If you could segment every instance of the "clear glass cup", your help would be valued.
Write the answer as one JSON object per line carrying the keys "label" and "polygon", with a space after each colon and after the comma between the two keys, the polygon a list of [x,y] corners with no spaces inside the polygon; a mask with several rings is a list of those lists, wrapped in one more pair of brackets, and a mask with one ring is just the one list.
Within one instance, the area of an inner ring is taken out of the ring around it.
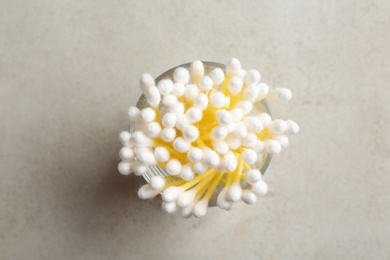
{"label": "clear glass cup", "polygon": [[[143,175],[144,178],[148,183],[153,176],[160,176],[164,177],[169,176],[165,169],[158,166],[150,166],[147,170]],[[271,112],[268,104],[266,100],[262,100],[253,104],[253,108],[250,114],[255,115],[260,113],[265,112],[271,115]],[[265,152],[264,151],[262,160],[258,160],[256,164],[256,168],[260,170],[263,175],[270,164],[271,159],[271,155]],[[176,68],[181,67],[188,69],[190,68],[191,63],[187,63],[175,67],[170,69],[159,76],[155,79],[156,84],[163,79],[169,79],[173,80],[173,74]],[[205,74],[210,73],[213,69],[218,68],[225,69],[225,65],[220,63],[203,61]],[[219,184],[209,202],[209,207],[216,206],[216,200],[220,190],[223,188],[221,184]],[[146,98],[143,93],[139,99],[136,105],[139,109],[142,109],[149,106],[146,100]],[[133,133],[135,130],[135,122],[131,122],[130,127],[130,133]],[[244,189],[247,188],[244,183],[241,184]],[[164,111],[161,111],[163,116]]]}

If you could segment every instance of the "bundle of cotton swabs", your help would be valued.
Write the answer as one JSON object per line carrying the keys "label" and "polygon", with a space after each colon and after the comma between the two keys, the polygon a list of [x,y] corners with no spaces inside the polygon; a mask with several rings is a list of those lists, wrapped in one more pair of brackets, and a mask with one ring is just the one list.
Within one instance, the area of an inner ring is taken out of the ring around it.
{"label": "bundle of cotton swabs", "polygon": [[157,176],[152,177],[149,183],[139,189],[138,196],[143,199],[151,199],[161,193],[163,202],[162,207],[164,211],[172,213],[180,209],[184,217],[194,216],[199,217],[205,216],[211,196],[218,191],[217,204],[221,209],[230,210],[234,202],[241,201],[251,205],[257,201],[257,196],[264,196],[269,190],[257,166],[265,158],[265,154],[277,154],[289,144],[288,136],[297,133],[299,129],[298,125],[292,120],[273,119],[265,112],[257,114],[253,111],[253,104],[268,98],[283,101],[291,100],[291,90],[284,88],[270,89],[267,84],[260,82],[260,73],[256,70],[245,71],[237,59],[233,58],[228,61],[224,70],[216,68],[206,75],[204,65],[201,61],[194,61],[188,69],[179,67],[174,70],[173,79],[165,78],[156,83],[150,74],[143,74],[140,80],[140,85],[149,106],[140,110],[133,105],[128,111],[129,119],[135,123],[135,132],[124,131],[119,134],[123,147],[120,151],[121,161],[118,166],[119,172],[124,175],[130,174],[143,175],[151,165],[163,168],[167,172],[167,177]]}

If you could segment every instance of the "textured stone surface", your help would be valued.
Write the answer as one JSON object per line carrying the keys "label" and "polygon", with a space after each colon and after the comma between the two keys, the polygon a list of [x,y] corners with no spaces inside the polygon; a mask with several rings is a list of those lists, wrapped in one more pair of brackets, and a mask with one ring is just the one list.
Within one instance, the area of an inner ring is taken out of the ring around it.
{"label": "textured stone surface", "polygon": [[[390,259],[390,177],[389,172],[390,138],[390,33],[390,5],[389,1],[208,1],[97,1],[1,0],[0,16],[0,259],[355,259]],[[184,219],[177,215],[165,215],[160,210],[160,201],[141,202],[135,193],[143,181],[139,178],[118,176],[116,168],[119,147],[118,132],[127,127],[126,112],[128,106],[135,103],[140,93],[137,84],[140,74],[147,71],[156,76],[173,66],[197,59],[225,62],[231,56],[238,57],[246,68],[258,68],[269,85],[291,87],[295,98],[288,104],[272,104],[275,116],[294,119],[301,124],[301,134],[292,138],[290,147],[274,159],[265,177],[272,189],[271,194],[253,206],[237,205],[231,213],[211,208],[204,219]]]}

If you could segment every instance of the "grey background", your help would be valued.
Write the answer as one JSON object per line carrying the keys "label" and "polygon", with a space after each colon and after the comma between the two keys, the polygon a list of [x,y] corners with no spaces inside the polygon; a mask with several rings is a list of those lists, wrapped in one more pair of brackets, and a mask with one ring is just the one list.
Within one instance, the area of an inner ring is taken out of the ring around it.
{"label": "grey background", "polygon": [[[104,1],[0,0],[0,259],[386,259],[390,258],[389,124],[390,40],[390,1],[204,1]],[[141,92],[137,85],[140,73],[149,72],[156,76],[173,66],[198,59],[225,62],[231,57],[238,57],[246,69],[255,68],[260,70],[264,81],[273,86],[287,86],[294,92],[293,100],[287,104],[271,103],[275,117],[295,119],[300,125],[301,133],[292,138],[289,147],[273,160],[265,178],[272,192],[253,206],[237,205],[231,213],[212,208],[204,219],[184,219],[178,215],[166,215],[160,211],[160,200],[142,201],[137,198],[137,189],[144,183],[141,178],[120,176],[116,169],[119,148],[118,133],[127,127],[126,108],[135,103]]]}

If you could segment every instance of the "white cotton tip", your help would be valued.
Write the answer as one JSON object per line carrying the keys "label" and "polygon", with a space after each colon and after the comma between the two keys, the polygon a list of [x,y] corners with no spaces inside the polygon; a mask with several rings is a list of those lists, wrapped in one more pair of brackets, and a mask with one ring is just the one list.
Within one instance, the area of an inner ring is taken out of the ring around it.
{"label": "white cotton tip", "polygon": [[144,132],[140,131],[137,131],[133,133],[132,138],[132,142],[133,142],[139,147],[150,147],[153,145],[153,141],[150,137],[146,136]]}
{"label": "white cotton tip", "polygon": [[185,86],[181,83],[174,83],[173,85],[172,94],[173,94],[178,97],[180,97],[184,95],[185,90]]}
{"label": "white cotton tip", "polygon": [[200,94],[195,98],[193,106],[202,110],[206,109],[208,105],[208,99],[207,95],[206,95],[202,93]]}
{"label": "white cotton tip", "polygon": [[180,174],[181,178],[187,181],[191,180],[193,179],[195,174],[192,168],[192,164],[188,163],[183,166]]}
{"label": "white cotton tip", "polygon": [[165,185],[165,179],[163,177],[159,176],[153,176],[150,180],[149,184],[150,186],[153,190],[157,190],[160,191]]}
{"label": "white cotton tip", "polygon": [[198,128],[192,125],[190,125],[184,130],[183,134],[186,141],[191,142],[195,141],[199,136],[199,132]]}
{"label": "white cotton tip", "polygon": [[172,104],[169,109],[170,112],[176,114],[176,115],[180,115],[184,113],[185,109],[185,107],[183,103],[181,102],[177,102],[173,104]]}
{"label": "white cotton tip", "polygon": [[234,122],[238,122],[243,118],[243,114],[242,110],[237,108],[234,108],[229,111],[230,115],[231,113],[232,119]]}
{"label": "white cotton tip", "polygon": [[155,84],[154,78],[150,74],[146,73],[143,73],[140,79],[140,87],[144,93],[145,91],[146,93],[147,89],[151,86],[154,86]]}
{"label": "white cotton tip", "polygon": [[254,144],[252,148],[255,152],[259,154],[263,153],[263,152],[265,149],[265,145],[263,141],[259,140],[257,140]]}
{"label": "white cotton tip", "polygon": [[173,128],[165,128],[161,131],[161,135],[160,135],[162,139],[166,142],[170,142],[174,140],[176,136],[176,130]]}
{"label": "white cotton tip", "polygon": [[241,70],[237,71],[236,76],[237,76],[244,81],[245,79],[245,77],[247,73],[247,71],[243,69],[239,69]]}
{"label": "white cotton tip", "polygon": [[199,88],[203,91],[208,91],[212,89],[213,85],[213,80],[208,76],[205,76],[201,77],[198,84]]}
{"label": "white cotton tip", "polygon": [[193,62],[192,61],[190,68],[190,73],[192,78],[194,82],[197,82],[204,74],[204,66],[202,62],[198,60]]}
{"label": "white cotton tip", "polygon": [[264,83],[261,83],[257,85],[258,91],[257,99],[258,101],[262,100],[266,98],[269,92],[269,87],[268,85]]}
{"label": "white cotton tip", "polygon": [[173,128],[175,126],[177,118],[176,114],[169,112],[165,114],[162,119],[162,123],[164,127],[169,128]]}
{"label": "white cotton tip", "polygon": [[254,133],[248,132],[248,134],[243,138],[242,138],[241,142],[243,146],[248,147],[253,147],[256,143],[258,139],[256,135]]}
{"label": "white cotton tip", "polygon": [[197,162],[201,160],[202,160],[203,156],[203,153],[201,149],[196,147],[194,147],[190,149],[187,154],[188,159],[192,162]]}
{"label": "white cotton tip", "polygon": [[236,126],[234,122],[233,122],[229,124],[224,126],[225,127],[228,134],[233,133],[235,130]]}
{"label": "white cotton tip", "polygon": [[162,129],[159,123],[155,122],[150,122],[152,123],[148,123],[145,127],[145,131],[148,136],[153,138],[158,137]]}
{"label": "white cotton tip", "polygon": [[210,133],[211,138],[215,141],[219,141],[224,139],[226,138],[228,133],[227,132],[226,128],[222,126],[217,126],[213,128]]}
{"label": "white cotton tip", "polygon": [[146,171],[147,170],[147,166],[146,166],[139,162],[138,162],[134,165],[133,170],[134,174],[138,176],[139,176],[143,175]]}
{"label": "white cotton tip", "polygon": [[141,199],[151,199],[158,195],[159,193],[159,191],[153,190],[150,186],[149,184],[144,184],[138,191],[138,197]]}
{"label": "white cotton tip", "polygon": [[287,88],[277,88],[271,91],[270,90],[270,94],[271,98],[282,101],[289,101],[291,99],[292,95],[291,90],[290,90]]}
{"label": "white cotton tip", "polygon": [[191,147],[191,143],[182,137],[178,137],[174,140],[173,145],[174,149],[182,153],[184,153],[188,151]]}
{"label": "white cotton tip", "polygon": [[132,168],[133,164],[134,163],[128,162],[123,161],[118,164],[118,170],[121,175],[129,175],[131,173],[133,166]]}
{"label": "white cotton tip", "polygon": [[254,184],[261,180],[262,180],[262,176],[261,172],[257,169],[253,169],[249,170],[246,174],[246,181],[251,184]]}
{"label": "white cotton tip", "polygon": [[182,208],[181,212],[181,216],[185,218],[189,218],[191,217],[193,213],[193,209],[194,205],[192,203],[190,206],[183,208]]}
{"label": "white cotton tip", "polygon": [[187,100],[191,101],[195,99],[199,93],[199,90],[197,86],[193,84],[189,84],[185,89],[185,91],[184,95]]}
{"label": "white cotton tip", "polygon": [[225,106],[226,100],[226,98],[224,94],[218,91],[216,91],[210,94],[210,101],[212,105],[216,108],[220,108],[224,106]]}
{"label": "white cotton tip", "polygon": [[142,147],[138,148],[138,147],[134,149],[134,150],[136,157],[137,161],[138,161],[144,165],[146,166],[155,165],[157,164],[157,161],[152,150],[152,149]]}
{"label": "white cotton tip", "polygon": [[159,91],[157,87],[155,86],[150,86],[145,93],[145,94],[148,104],[154,108],[157,108],[159,105],[161,100],[161,96]]}
{"label": "white cotton tip", "polygon": [[275,137],[274,140],[278,141],[281,145],[282,149],[286,148],[288,146],[289,142],[289,140],[287,136],[283,135],[279,135]]}
{"label": "white cotton tip", "polygon": [[131,140],[132,136],[131,136],[130,132],[126,131],[122,131],[119,135],[119,139],[121,143],[125,146],[131,147],[132,145]]}
{"label": "white cotton tip", "polygon": [[193,211],[193,215],[198,218],[203,217],[206,215],[208,207],[208,201],[207,199],[203,199],[199,201],[195,204]]}
{"label": "white cotton tip", "polygon": [[217,198],[217,204],[219,208],[226,210],[231,210],[232,206],[232,202],[228,200],[227,200],[226,196],[229,189],[229,187],[225,187],[219,194]]}
{"label": "white cotton tip", "polygon": [[176,126],[176,128],[182,131],[187,128],[190,124],[189,120],[186,115],[181,114],[183,115],[178,115],[175,126]]}
{"label": "white cotton tip", "polygon": [[128,114],[130,121],[138,121],[140,117],[140,113],[141,113],[139,109],[137,107],[133,106],[132,106],[128,108]]}
{"label": "white cotton tip", "polygon": [[251,102],[246,100],[241,100],[243,101],[238,102],[236,106],[236,108],[240,109],[242,111],[243,115],[246,115],[247,114],[252,110],[253,106]]}
{"label": "white cotton tip", "polygon": [[162,162],[167,162],[170,158],[170,154],[168,150],[165,147],[159,146],[157,147],[156,147],[154,151],[154,155],[157,161]]}
{"label": "white cotton tip", "polygon": [[268,186],[266,182],[262,180],[261,180],[257,182],[256,183],[251,185],[251,191],[257,195],[259,196],[263,196],[267,194],[269,189],[268,190]]}
{"label": "white cotton tip", "polygon": [[251,149],[245,149],[241,154],[242,158],[247,164],[252,165],[257,162],[258,158],[258,156],[256,152]]}
{"label": "white cotton tip", "polygon": [[226,110],[218,110],[216,113],[216,117],[219,124],[222,125],[228,125],[232,123],[233,121],[231,113],[230,113]]}
{"label": "white cotton tip", "polygon": [[232,135],[231,135],[227,137],[226,141],[230,148],[230,149],[234,150],[239,148],[241,146],[241,142],[240,138]]}
{"label": "white cotton tip", "polygon": [[235,58],[231,58],[227,63],[226,65],[226,69],[225,69],[227,74],[230,75],[234,75],[238,73],[241,69],[241,64],[239,60]]}
{"label": "white cotton tip", "polygon": [[186,115],[190,123],[194,123],[199,122],[202,118],[202,110],[196,107],[191,107],[186,111]]}
{"label": "white cotton tip", "polygon": [[203,158],[205,164],[211,167],[217,167],[219,165],[220,159],[218,154],[214,151],[208,148],[209,149],[204,149],[203,154],[204,155]]}
{"label": "white cotton tip", "polygon": [[256,116],[259,120],[260,118],[260,120],[264,126],[265,126],[269,125],[272,121],[272,119],[270,115],[266,113],[261,113]]}
{"label": "white cotton tip", "polygon": [[177,102],[177,97],[175,95],[171,94],[168,94],[163,97],[162,102],[165,105],[163,106],[169,107]]}
{"label": "white cotton tip", "polygon": [[161,95],[167,95],[171,93],[173,89],[173,82],[169,79],[164,79],[160,81],[159,81],[157,86],[159,91]]}
{"label": "white cotton tip", "polygon": [[172,186],[170,187],[169,187],[162,192],[162,198],[165,203],[170,203],[176,200],[184,191],[184,190],[182,187],[178,186]]}
{"label": "white cotton tip", "polygon": [[242,190],[240,185],[237,181],[230,186],[227,194],[227,198],[232,201],[235,202],[241,200],[242,192]]}
{"label": "white cotton tip", "polygon": [[287,125],[285,121],[278,119],[275,120],[271,122],[271,123],[267,125],[267,128],[272,132],[277,134],[281,134],[286,131],[287,127]]}
{"label": "white cotton tip", "polygon": [[238,138],[244,138],[247,134],[248,132],[246,126],[244,122],[238,122],[236,125],[236,127],[234,132],[234,136],[236,136]]}
{"label": "white cotton tip", "polygon": [[257,198],[256,194],[249,190],[244,190],[242,193],[242,198],[241,198],[243,202],[249,205],[252,205],[256,203],[257,202]]}
{"label": "white cotton tip", "polygon": [[281,144],[277,141],[273,140],[265,140],[265,147],[266,151],[270,154],[278,154],[280,153],[282,148]]}
{"label": "white cotton tip", "polygon": [[237,159],[233,152],[229,151],[231,152],[226,153],[223,158],[223,164],[226,171],[231,172],[235,171],[237,167],[238,163]]}
{"label": "white cotton tip", "polygon": [[153,121],[156,117],[156,113],[152,108],[148,107],[143,109],[142,109],[140,113],[140,118],[144,123],[148,123]]}
{"label": "white cotton tip", "polygon": [[227,143],[223,141],[213,141],[212,144],[214,151],[218,152],[217,153],[222,155],[228,152],[229,151],[229,147]]}
{"label": "white cotton tip", "polygon": [[289,135],[297,134],[299,131],[299,125],[295,122],[291,120],[287,120],[285,121],[287,126],[285,133]]}
{"label": "white cotton tip", "polygon": [[178,206],[183,208],[189,206],[194,200],[196,196],[197,191],[193,189],[191,189],[182,193],[177,200],[177,204]]}
{"label": "white cotton tip", "polygon": [[122,147],[120,150],[119,154],[121,159],[124,160],[132,160],[134,157],[134,152],[132,148],[128,147]]}
{"label": "white cotton tip", "polygon": [[195,163],[194,162],[193,168],[194,172],[198,174],[202,174],[206,172],[208,169],[208,165],[203,162],[199,161]]}
{"label": "white cotton tip", "polygon": [[243,83],[240,77],[236,76],[235,76],[231,78],[228,85],[229,92],[233,95],[237,95],[238,94],[242,91],[243,85]]}
{"label": "white cotton tip", "polygon": [[171,214],[175,212],[176,212],[177,208],[177,206],[176,202],[172,202],[168,203],[163,202],[162,205],[162,210],[167,213]]}
{"label": "white cotton tip", "polygon": [[185,85],[188,84],[190,76],[190,75],[187,69],[180,67],[179,67],[175,69],[173,77],[174,77],[175,82],[181,83]]}
{"label": "white cotton tip", "polygon": [[260,73],[256,70],[250,70],[246,72],[245,79],[246,85],[251,86],[251,85],[255,85],[260,81],[261,77]]}
{"label": "white cotton tip", "polygon": [[224,72],[219,68],[215,68],[210,72],[209,76],[212,80],[213,81],[213,85],[216,86],[222,83],[225,78]]}
{"label": "white cotton tip", "polygon": [[259,93],[259,90],[257,86],[253,85],[249,86],[245,89],[243,98],[248,101],[252,102],[252,103],[256,101]]}
{"label": "white cotton tip", "polygon": [[173,159],[169,160],[165,168],[168,174],[173,176],[181,174],[180,173],[182,168],[182,164],[176,159]]}
{"label": "white cotton tip", "polygon": [[252,116],[247,116],[244,118],[244,122],[248,130],[254,133],[258,133],[262,131],[264,127],[263,124],[259,118]]}

